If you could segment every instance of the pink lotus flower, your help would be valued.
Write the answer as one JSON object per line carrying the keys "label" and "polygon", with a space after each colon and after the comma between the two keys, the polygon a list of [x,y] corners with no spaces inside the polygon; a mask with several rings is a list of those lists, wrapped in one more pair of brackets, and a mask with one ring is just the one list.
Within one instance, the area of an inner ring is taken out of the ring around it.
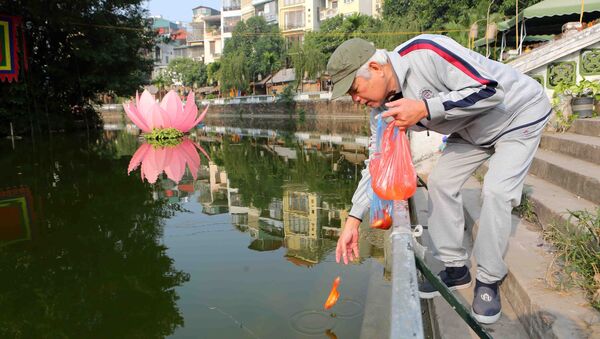
{"label": "pink lotus flower", "polygon": [[155,183],[162,172],[166,173],[168,178],[178,183],[182,178],[185,172],[186,165],[187,165],[194,179],[197,179],[197,175],[200,164],[200,157],[196,149],[200,150],[210,161],[210,158],[204,149],[200,146],[187,138],[183,138],[182,142],[175,146],[157,147],[147,143],[140,146],[133,156],[128,167],[128,174],[135,169],[141,164],[141,177],[151,183]]}
{"label": "pink lotus flower", "polygon": [[208,105],[198,117],[198,109],[195,103],[194,97],[194,93],[190,91],[184,107],[178,95],[172,90],[168,92],[158,105],[154,97],[146,89],[140,97],[136,92],[136,99],[135,104],[131,101],[122,105],[128,116],[133,122],[137,126],[145,133],[150,133],[153,129],[174,128],[184,133],[187,132],[203,120],[208,110]]}

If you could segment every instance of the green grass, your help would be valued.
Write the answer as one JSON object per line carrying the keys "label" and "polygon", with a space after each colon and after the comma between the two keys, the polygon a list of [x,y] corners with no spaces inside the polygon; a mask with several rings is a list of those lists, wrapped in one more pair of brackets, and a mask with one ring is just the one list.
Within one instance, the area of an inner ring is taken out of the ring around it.
{"label": "green grass", "polygon": [[535,206],[529,197],[530,191],[526,189],[523,189],[521,200],[520,204],[514,208],[513,212],[514,212],[522,219],[534,224],[538,224],[539,222],[537,214],[535,212]]}
{"label": "green grass", "polygon": [[586,293],[593,307],[600,311],[600,206],[595,212],[585,211],[569,211],[569,219],[573,223],[557,223],[549,225],[544,237],[553,244],[556,249],[556,257],[553,264],[555,269],[548,282],[552,285],[564,289],[574,286],[582,288]]}

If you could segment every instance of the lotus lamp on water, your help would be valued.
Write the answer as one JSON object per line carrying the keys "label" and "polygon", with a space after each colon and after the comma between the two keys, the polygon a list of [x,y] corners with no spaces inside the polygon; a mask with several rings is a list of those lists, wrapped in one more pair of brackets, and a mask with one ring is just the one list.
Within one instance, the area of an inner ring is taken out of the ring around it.
{"label": "lotus lamp on water", "polygon": [[126,114],[132,121],[136,125],[147,135],[152,136],[158,136],[162,135],[166,138],[173,137],[180,137],[202,121],[207,113],[208,105],[199,116],[193,91],[188,94],[185,106],[183,104],[177,93],[172,90],[168,92],[159,104],[151,94],[145,89],[141,96],[136,93],[135,103],[131,101],[127,103],[123,104]]}

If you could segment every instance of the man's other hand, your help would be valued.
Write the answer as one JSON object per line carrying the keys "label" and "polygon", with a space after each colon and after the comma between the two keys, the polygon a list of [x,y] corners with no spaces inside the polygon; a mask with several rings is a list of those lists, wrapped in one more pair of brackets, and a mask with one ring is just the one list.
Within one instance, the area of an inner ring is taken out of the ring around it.
{"label": "man's other hand", "polygon": [[425,102],[421,100],[415,100],[406,98],[402,98],[385,104],[388,110],[382,114],[383,118],[392,116],[395,120],[395,125],[402,128],[407,128],[414,125],[422,119],[428,116],[427,108]]}
{"label": "man's other hand", "polygon": [[341,233],[338,240],[336,250],[336,262],[339,263],[341,258],[343,258],[343,263],[348,264],[349,260],[351,261],[359,258],[359,252],[358,243],[359,233],[358,229],[361,221],[353,217],[348,217]]}

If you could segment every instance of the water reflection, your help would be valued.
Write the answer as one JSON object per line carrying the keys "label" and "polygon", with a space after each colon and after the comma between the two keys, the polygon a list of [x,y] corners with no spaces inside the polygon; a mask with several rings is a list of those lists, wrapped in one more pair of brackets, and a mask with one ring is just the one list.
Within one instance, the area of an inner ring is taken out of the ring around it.
{"label": "water reflection", "polygon": [[[348,216],[349,204],[366,156],[366,139],[361,136],[312,135],[307,133],[292,134],[279,131],[230,127],[206,127],[190,136],[189,144],[203,143],[210,154],[210,161],[183,173],[179,182],[174,181],[168,171],[156,177],[155,197],[176,203],[196,191],[203,213],[207,215],[230,214],[232,226],[239,231],[250,235],[249,249],[264,252],[285,248],[284,259],[297,266],[309,268],[323,260],[334,249],[343,222]],[[369,255],[372,251],[366,249],[365,254]],[[163,162],[163,167],[168,167],[169,163]]]}
{"label": "water reflection", "polygon": [[[253,333],[258,337],[305,337],[307,331],[323,336],[356,337],[359,332],[369,270],[364,264],[341,268],[334,264],[331,254],[363,165],[366,146],[362,136],[339,136],[273,131],[224,128],[220,131],[209,129],[190,134],[189,141],[203,147],[212,159],[192,166],[186,161],[183,172],[153,171],[154,184],[138,178],[138,169],[127,175],[129,163],[139,146],[138,135],[124,131],[109,131],[97,138],[56,137],[41,144],[21,142],[13,152],[9,144],[0,144],[0,191],[8,192],[14,187],[27,188],[31,193],[26,210],[30,215],[31,237],[23,237],[24,231],[11,238],[22,241],[0,246],[0,276],[12,278],[0,280],[0,306],[4,311],[0,316],[0,337],[187,337],[241,337]],[[333,317],[328,313],[319,314],[333,274],[344,269],[344,290]],[[369,257],[383,262],[383,252],[376,240],[378,233],[365,232],[359,243],[362,263]],[[5,228],[8,212],[1,207],[7,194],[0,194],[0,235]],[[19,218],[14,225],[21,230],[27,229]],[[194,146],[195,155],[202,156],[198,148]]]}
{"label": "water reflection", "polygon": [[197,149],[206,155],[206,151],[201,147],[185,137],[175,145],[159,146],[148,143],[143,143],[134,154],[128,166],[128,173],[136,169],[141,163],[141,176],[151,183],[155,183],[160,173],[165,172],[168,178],[176,183],[180,182],[187,168],[194,179],[196,179],[200,163],[200,158]]}
{"label": "water reflection", "polygon": [[[0,144],[0,186],[10,189],[1,189],[0,228],[4,240],[22,240],[0,247],[0,309],[0,338],[83,337],[160,337],[168,335],[184,322],[176,303],[178,298],[175,288],[189,279],[187,274],[174,268],[172,259],[165,254],[166,248],[160,244],[163,220],[174,213],[174,208],[161,200],[153,200],[144,184],[122,171],[128,160],[119,158],[113,143],[108,143],[102,138],[92,140],[81,138],[76,139],[56,136],[40,145],[22,140],[13,152],[6,143]],[[26,203],[18,208],[21,216],[33,216],[25,218],[14,217],[15,208],[10,199],[22,200]],[[12,227],[26,226],[27,221],[33,230],[30,238]],[[9,187],[23,187],[16,190]]]}

